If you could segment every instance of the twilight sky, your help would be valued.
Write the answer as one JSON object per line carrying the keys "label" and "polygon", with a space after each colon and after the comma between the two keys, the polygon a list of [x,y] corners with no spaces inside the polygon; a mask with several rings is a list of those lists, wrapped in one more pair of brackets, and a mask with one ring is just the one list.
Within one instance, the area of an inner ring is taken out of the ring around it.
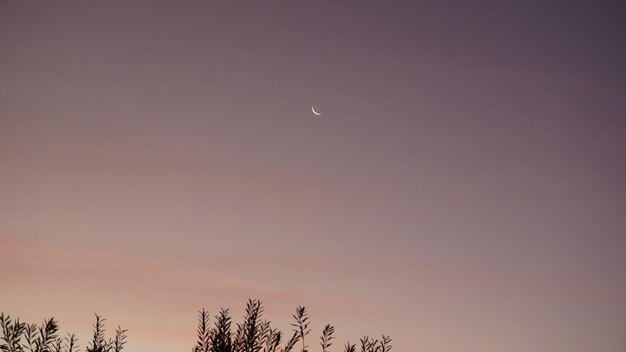
{"label": "twilight sky", "polygon": [[[247,298],[263,299],[269,319],[286,331],[297,304],[308,306],[316,338],[327,321],[336,325],[338,341],[333,351],[365,334],[391,334],[395,351],[623,352],[626,348],[626,31],[623,2],[469,1],[225,1],[203,2],[175,1],[52,2],[2,1],[0,9],[0,311],[35,322],[54,314],[64,331],[77,331],[85,347],[94,312],[129,329],[128,351],[189,351],[194,343],[195,313],[204,306],[214,315],[220,306],[231,307],[237,321]],[[317,119],[310,111],[312,104],[324,115]],[[307,343],[317,352],[317,339]]]}

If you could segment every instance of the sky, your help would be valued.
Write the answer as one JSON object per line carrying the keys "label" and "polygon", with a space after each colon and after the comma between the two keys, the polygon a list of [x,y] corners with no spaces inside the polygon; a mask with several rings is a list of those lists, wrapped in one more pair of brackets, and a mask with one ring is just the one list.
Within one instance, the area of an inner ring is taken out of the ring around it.
{"label": "sky", "polygon": [[619,1],[211,1],[76,1],[1,1],[0,12],[0,311],[35,323],[53,315],[60,320],[62,332],[76,332],[86,347],[94,313],[105,315],[109,327],[129,328],[128,351],[189,351],[193,345],[197,311],[204,307],[212,314],[227,306],[239,321],[247,298],[262,299],[267,318],[287,332],[296,306],[307,306],[314,329],[307,344],[316,352],[324,323],[336,325],[335,351],[364,335],[391,334],[395,351],[623,352],[626,348],[626,63],[624,5]]}

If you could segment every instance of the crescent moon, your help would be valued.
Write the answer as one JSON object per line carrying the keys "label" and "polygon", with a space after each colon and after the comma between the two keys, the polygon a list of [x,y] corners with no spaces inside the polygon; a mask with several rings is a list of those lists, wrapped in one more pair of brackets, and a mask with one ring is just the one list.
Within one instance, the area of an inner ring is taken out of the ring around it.
{"label": "crescent moon", "polygon": [[313,105],[311,109],[313,113],[317,116],[323,115],[322,114],[315,111],[314,107]]}

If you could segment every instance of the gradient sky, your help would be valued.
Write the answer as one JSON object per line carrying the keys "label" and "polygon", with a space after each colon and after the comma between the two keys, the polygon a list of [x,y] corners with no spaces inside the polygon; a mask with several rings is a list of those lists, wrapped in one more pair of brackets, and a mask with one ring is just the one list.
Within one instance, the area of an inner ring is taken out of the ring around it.
{"label": "gradient sky", "polygon": [[[196,313],[203,306],[215,315],[220,306],[231,307],[237,321],[248,297],[264,300],[268,318],[285,330],[297,305],[308,306],[316,338],[327,321],[337,326],[338,347],[363,335],[391,334],[396,351],[623,352],[626,348],[626,34],[623,2],[470,1],[217,1],[213,2],[103,1],[1,1],[0,14],[0,311],[35,322],[54,314],[64,331],[77,331],[85,347],[94,312],[129,329],[128,351],[189,351],[193,345]],[[312,104],[324,115],[317,119],[310,111]],[[308,342],[317,351],[317,339]]]}

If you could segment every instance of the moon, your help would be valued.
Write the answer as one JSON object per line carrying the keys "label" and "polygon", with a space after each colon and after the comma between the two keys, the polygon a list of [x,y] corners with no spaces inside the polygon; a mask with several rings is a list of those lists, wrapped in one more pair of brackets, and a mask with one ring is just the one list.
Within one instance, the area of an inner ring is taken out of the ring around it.
{"label": "moon", "polygon": [[313,113],[317,116],[323,115],[322,114],[315,111],[314,107],[313,105],[311,109]]}

